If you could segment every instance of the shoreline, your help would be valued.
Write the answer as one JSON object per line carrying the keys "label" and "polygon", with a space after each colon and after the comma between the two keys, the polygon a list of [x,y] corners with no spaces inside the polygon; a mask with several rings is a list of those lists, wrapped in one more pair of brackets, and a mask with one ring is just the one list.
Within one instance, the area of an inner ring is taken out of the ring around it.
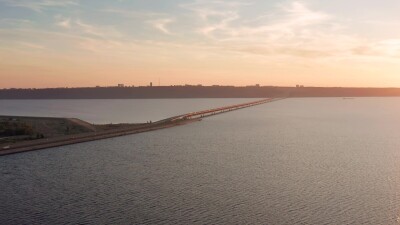
{"label": "shoreline", "polygon": [[300,85],[291,87],[269,86],[262,86],[258,85],[238,87],[234,86],[221,86],[217,85],[209,86],[198,86],[189,85],[185,86],[152,86],[98,87],[44,88],[34,88],[28,89],[18,88],[0,89],[0,99],[173,99],[202,98],[263,98],[266,96],[277,98],[300,97],[400,97],[400,88],[382,87],[311,87]]}

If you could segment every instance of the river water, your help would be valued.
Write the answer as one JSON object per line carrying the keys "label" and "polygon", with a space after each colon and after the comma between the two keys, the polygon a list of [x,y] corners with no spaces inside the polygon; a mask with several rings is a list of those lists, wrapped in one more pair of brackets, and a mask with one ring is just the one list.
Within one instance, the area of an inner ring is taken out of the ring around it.
{"label": "river water", "polygon": [[[337,98],[311,98],[307,99],[288,99],[219,115],[194,123],[158,131],[0,157],[0,224],[398,224],[400,209],[400,98],[359,98],[348,100]],[[115,122],[153,120],[195,110],[249,101],[241,99],[195,99],[189,100],[136,100],[0,101],[0,114],[7,114],[78,117],[94,122]]]}

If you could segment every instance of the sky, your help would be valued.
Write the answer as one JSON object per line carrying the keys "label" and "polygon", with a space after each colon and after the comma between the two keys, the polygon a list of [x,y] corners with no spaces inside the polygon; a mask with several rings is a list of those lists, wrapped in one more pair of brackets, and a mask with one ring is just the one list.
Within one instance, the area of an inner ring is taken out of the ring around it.
{"label": "sky", "polygon": [[338,0],[332,1],[308,0],[164,0],[0,0],[0,88],[90,87],[95,86],[114,86],[120,83],[137,86],[148,85],[151,81],[155,85],[178,85],[189,84],[246,86],[255,84],[281,86],[292,86],[299,84],[307,86],[380,87],[400,87],[400,0]]}

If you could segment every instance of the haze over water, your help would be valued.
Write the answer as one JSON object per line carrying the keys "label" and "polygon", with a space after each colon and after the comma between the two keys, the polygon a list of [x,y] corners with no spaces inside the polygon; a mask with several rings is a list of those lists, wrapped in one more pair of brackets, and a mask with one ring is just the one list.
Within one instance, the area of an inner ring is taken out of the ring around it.
{"label": "haze over water", "polygon": [[[0,224],[396,224],[400,213],[400,138],[400,98],[360,98],[349,100],[338,98],[315,98],[311,99],[288,99],[207,118],[200,122],[152,132],[0,157]],[[161,119],[175,112],[183,113],[205,108],[247,101],[242,99],[192,100],[154,100],[150,102],[137,100],[112,101],[108,100],[93,100],[62,101],[70,111],[65,113],[49,112],[48,116],[73,116],[95,122],[137,122]],[[53,108],[56,103],[49,101],[24,101],[1,101],[0,114],[39,115],[38,106],[43,109]],[[165,114],[153,112],[162,104]],[[99,106],[109,105],[108,110],[99,110]],[[22,103],[26,106],[16,106]]]}

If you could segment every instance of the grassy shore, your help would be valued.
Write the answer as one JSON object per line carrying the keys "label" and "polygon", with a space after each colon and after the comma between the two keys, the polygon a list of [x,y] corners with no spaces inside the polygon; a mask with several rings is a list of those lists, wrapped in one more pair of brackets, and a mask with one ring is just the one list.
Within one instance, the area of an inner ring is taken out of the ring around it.
{"label": "grassy shore", "polygon": [[57,139],[85,134],[91,134],[117,130],[120,129],[128,129],[143,126],[143,124],[91,124],[82,120],[73,118],[62,118],[40,117],[29,117],[7,116],[0,116],[0,151],[3,149],[7,149],[12,147],[30,143],[34,143],[42,140]]}
{"label": "grassy shore", "polygon": [[2,116],[0,120],[10,126],[10,120],[12,123],[11,127],[14,127],[14,123],[19,123],[24,126],[29,126],[33,133],[43,132],[43,136],[30,135],[15,133],[15,135],[1,138],[3,142],[0,145],[0,156],[30,151],[61,146],[97,140],[146,132],[172,127],[200,120],[198,119],[192,119],[171,121],[167,120],[154,123],[138,124],[112,124],[94,125],[78,119],[54,118],[26,117],[18,117]]}

